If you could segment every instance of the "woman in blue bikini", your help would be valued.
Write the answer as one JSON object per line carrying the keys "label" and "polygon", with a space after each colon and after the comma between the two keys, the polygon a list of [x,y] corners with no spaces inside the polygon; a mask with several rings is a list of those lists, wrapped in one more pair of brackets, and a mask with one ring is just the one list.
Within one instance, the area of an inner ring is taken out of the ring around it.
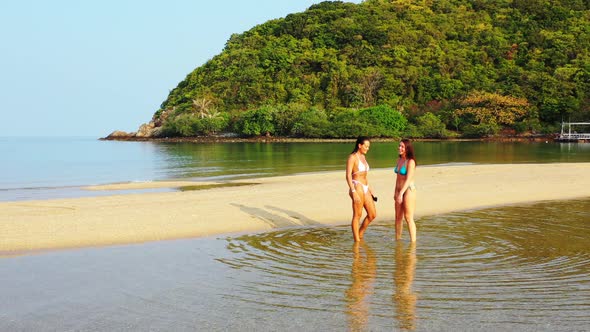
{"label": "woman in blue bikini", "polygon": [[414,182],[414,178],[416,166],[414,151],[413,147],[409,139],[402,139],[398,147],[399,157],[394,172],[397,173],[394,198],[395,202],[395,228],[396,240],[401,240],[403,227],[402,222],[405,217],[409,232],[411,242],[416,242],[417,237],[416,232],[416,226],[414,220],[414,215],[416,200],[416,190]]}
{"label": "woman in blue bikini", "polygon": [[[353,215],[351,225],[354,241],[357,242],[363,238],[364,233],[371,222],[376,216],[376,211],[374,201],[374,196],[372,191],[368,184],[367,177],[369,166],[365,157],[370,147],[370,139],[362,136],[357,139],[354,149],[347,160],[346,173],[346,180],[349,187],[349,195],[352,200]],[[363,207],[367,214],[359,228],[359,225],[363,210]]]}

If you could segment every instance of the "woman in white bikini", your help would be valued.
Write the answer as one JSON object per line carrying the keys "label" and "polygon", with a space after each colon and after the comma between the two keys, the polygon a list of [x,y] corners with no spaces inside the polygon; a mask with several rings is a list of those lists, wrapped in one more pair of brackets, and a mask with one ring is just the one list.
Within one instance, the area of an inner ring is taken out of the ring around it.
{"label": "woman in white bikini", "polygon": [[414,220],[414,215],[416,200],[416,190],[414,182],[414,178],[416,166],[414,151],[413,147],[409,139],[402,139],[398,147],[399,157],[394,172],[397,173],[394,198],[395,202],[395,228],[396,240],[401,240],[403,227],[402,222],[405,217],[409,232],[411,242],[416,242],[416,226]]}
{"label": "woman in white bikini", "polygon": [[[367,177],[369,166],[365,157],[370,147],[370,139],[362,136],[357,139],[354,149],[347,160],[346,173],[346,180],[349,187],[349,195],[352,200],[352,205],[353,213],[351,225],[354,241],[357,242],[363,238],[364,233],[371,222],[376,216],[376,211],[374,201],[376,198],[368,184]],[[362,215],[363,207],[367,213],[362,223],[358,226]]]}

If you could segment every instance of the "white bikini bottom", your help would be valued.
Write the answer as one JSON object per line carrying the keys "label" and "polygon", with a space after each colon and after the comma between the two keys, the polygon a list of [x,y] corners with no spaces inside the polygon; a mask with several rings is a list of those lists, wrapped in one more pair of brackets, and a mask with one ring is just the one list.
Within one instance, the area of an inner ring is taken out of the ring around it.
{"label": "white bikini bottom", "polygon": [[368,193],[369,187],[369,185],[366,185],[356,180],[352,180],[352,182],[355,186],[356,188],[356,185],[361,184],[363,186],[363,190],[365,194]]}

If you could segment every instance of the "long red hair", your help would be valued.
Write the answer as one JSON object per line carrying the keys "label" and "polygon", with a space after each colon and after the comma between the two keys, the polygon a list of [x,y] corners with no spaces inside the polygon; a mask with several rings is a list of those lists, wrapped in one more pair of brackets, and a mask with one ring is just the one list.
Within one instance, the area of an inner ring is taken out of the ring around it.
{"label": "long red hair", "polygon": [[417,163],[415,157],[414,149],[410,140],[408,139],[402,139],[401,142],[404,143],[405,149],[405,155],[406,159],[413,159],[417,166]]}

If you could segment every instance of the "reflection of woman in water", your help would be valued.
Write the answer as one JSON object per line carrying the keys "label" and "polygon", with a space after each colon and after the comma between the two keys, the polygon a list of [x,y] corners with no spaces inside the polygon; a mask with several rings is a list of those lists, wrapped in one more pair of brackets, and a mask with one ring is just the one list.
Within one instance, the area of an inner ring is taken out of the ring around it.
{"label": "reflection of woman in water", "polygon": [[398,242],[396,246],[395,257],[394,286],[395,284],[394,301],[396,312],[396,317],[399,323],[400,329],[415,329],[416,314],[415,314],[417,298],[416,294],[412,290],[412,285],[414,277],[416,262],[416,251],[415,243],[411,243],[408,248],[404,250],[402,242]]}
{"label": "reflection of woman in water", "polygon": [[400,240],[402,236],[403,226],[402,222],[405,217],[409,232],[411,242],[416,242],[416,226],[414,220],[414,213],[416,201],[416,190],[414,182],[416,163],[413,147],[409,139],[403,139],[400,143],[398,148],[399,156],[394,172],[397,174],[396,179],[394,199],[395,201],[395,226],[396,240]]}
{"label": "reflection of woman in water", "polygon": [[[365,157],[370,147],[370,142],[368,137],[361,136],[356,141],[355,148],[349,156],[347,161],[346,172],[346,180],[349,187],[349,195],[352,200],[353,215],[351,225],[354,241],[357,242],[363,238],[364,233],[371,222],[376,216],[376,211],[373,199],[374,195],[368,184],[367,175],[369,170],[369,166]],[[366,210],[367,214],[359,228],[359,224],[362,214],[363,208]]]}
{"label": "reflection of woman in water", "polygon": [[349,317],[349,330],[354,331],[361,331],[366,330],[369,311],[368,297],[373,293],[374,283],[376,276],[376,257],[372,249],[363,241],[353,243],[353,261],[351,271],[352,282],[345,295],[348,304],[346,312]]}

